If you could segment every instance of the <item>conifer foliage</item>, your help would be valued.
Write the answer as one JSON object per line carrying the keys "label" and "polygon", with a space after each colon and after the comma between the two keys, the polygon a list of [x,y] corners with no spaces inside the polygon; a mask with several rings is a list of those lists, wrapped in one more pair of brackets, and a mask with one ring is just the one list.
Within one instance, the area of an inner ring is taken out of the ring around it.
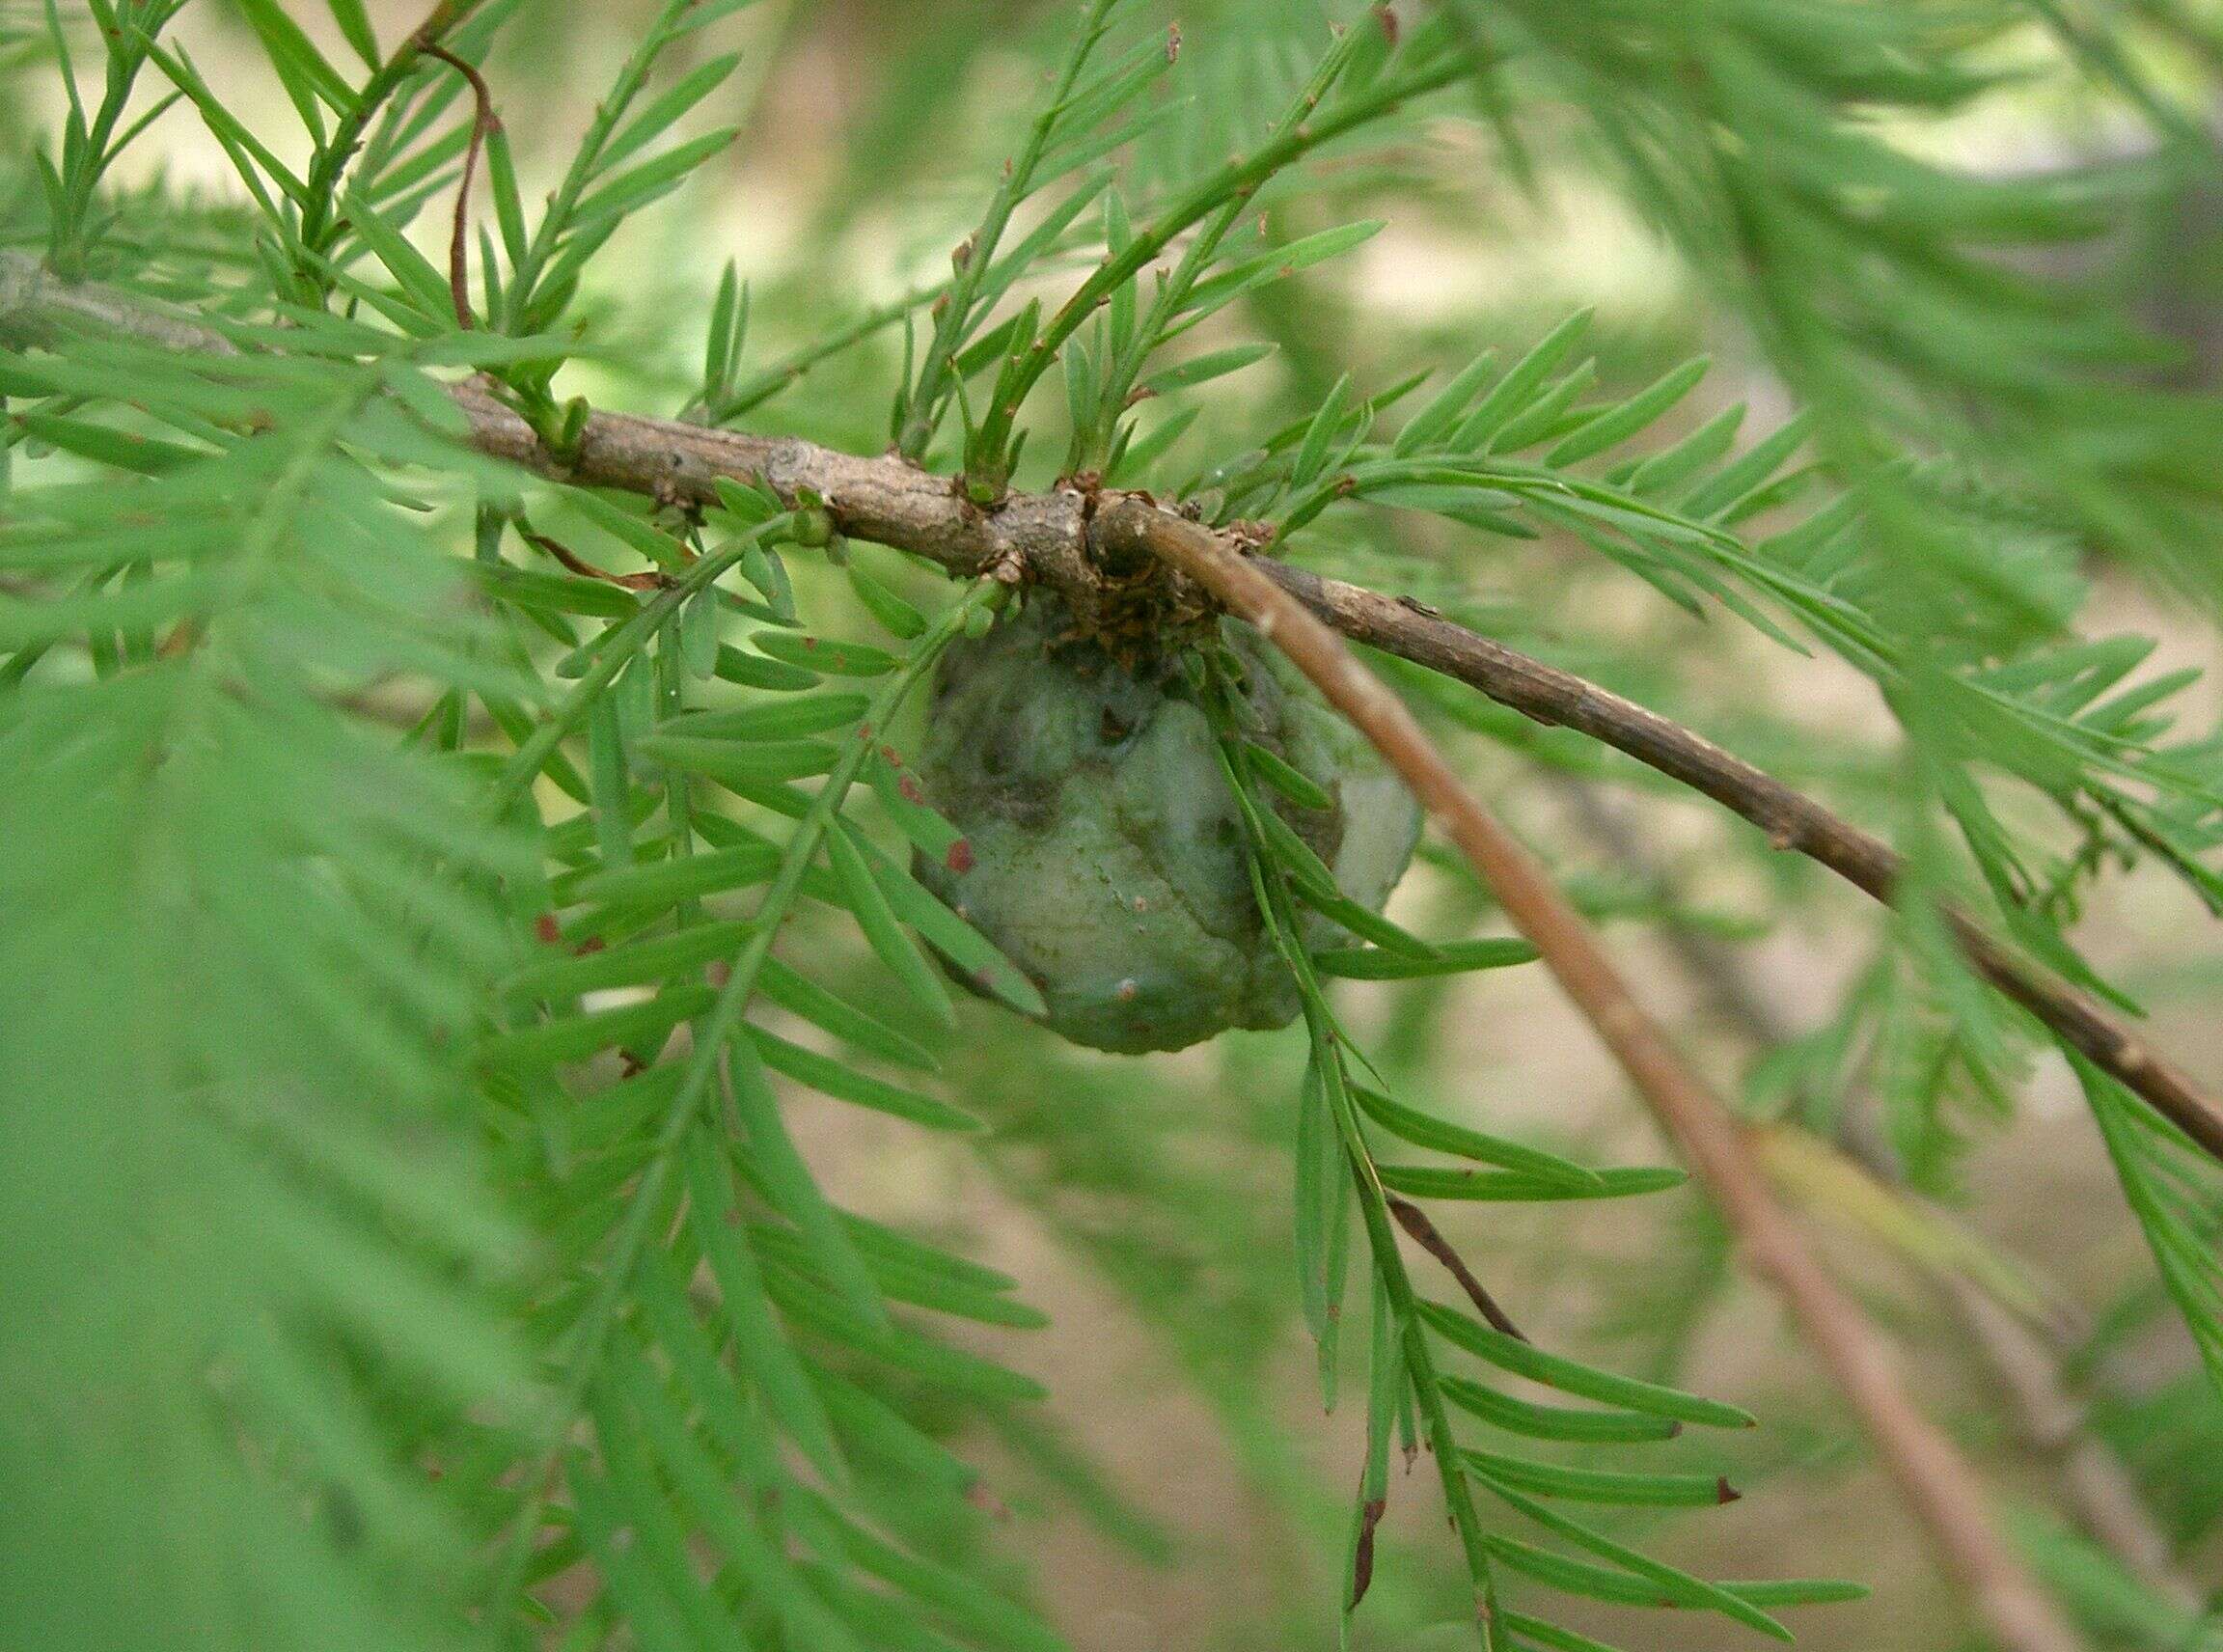
{"label": "conifer foliage", "polygon": [[[1857,1551],[1823,1578],[1715,1579],[1663,1558],[1683,1514],[1726,1502],[1771,1418],[1699,1390],[1682,1357],[1728,1264],[1682,1173],[1507,1126],[1421,1058],[1463,977],[1535,965],[1462,864],[1431,845],[1409,927],[1339,883],[1323,837],[1340,807],[1253,719],[1262,640],[1154,567],[1101,557],[1089,523],[1132,497],[1284,571],[1403,594],[1405,621],[1503,637],[1680,716],[1869,819],[1900,851],[1887,905],[1855,912],[1737,827],[1718,858],[1758,868],[1767,921],[1830,919],[1868,949],[1825,1020],[1753,1064],[1747,1109],[1812,1153],[1880,1141],[1908,1253],[2015,1299],[2019,1276],[1953,1251],[1928,1203],[2010,1119],[2034,1060],[2067,1060],[2154,1269],[2076,1353],[2088,1372],[2170,1312],[2191,1333],[2183,1387],[2106,1425],[2186,1546],[2219,1512],[2186,1481],[2184,1438],[2223,1439],[2223,1171],[2198,1123],[1985,965],[1969,934],[2100,1017],[2137,1018],[2140,986],[2087,960],[2073,927],[2130,866],[2158,867],[2188,925],[2223,909],[2223,736],[2188,726],[2196,675],[2082,620],[2097,579],[2136,577],[2203,624],[2223,595],[2223,419],[2101,284],[2142,233],[2213,179],[2218,27],[2191,5],[1767,0],[1155,6],[1151,0],[862,14],[900,38],[802,218],[802,277],[737,234],[697,290],[680,223],[755,143],[813,8],[660,0],[597,22],[622,49],[577,109],[535,96],[573,9],[535,0],[446,0],[406,17],[364,0],[0,4],[0,1646],[31,1648],[1057,1648],[1057,1598],[1001,1501],[1067,1503],[1146,1554],[1167,1542],[1049,1421],[1024,1334],[1064,1311],[971,1253],[964,1221],[887,1221],[816,1147],[831,1119],[872,1115],[924,1162],[969,1164],[1138,1304],[1240,1439],[1351,1455],[1343,1482],[1297,1473],[1299,1571],[1333,1581],[1263,1635],[1397,1645],[1432,1623],[1491,1649],[1643,1646],[1642,1607],[1714,1614],[1723,1646],[1784,1638],[1863,1593]],[[1096,671],[1143,655],[1196,734],[1153,808],[1219,800],[1253,967],[1291,1031],[1249,1035],[1216,1121],[1152,1112],[1127,1064],[1061,1048],[1043,993],[965,907],[975,856],[912,761],[944,655],[1067,599]],[[1586,312],[1382,344],[1350,267],[1477,167],[1515,204],[1581,180],[1662,255],[1780,401],[1760,417]],[[1690,1205],[1679,1253],[1633,1282],[1655,1334],[1596,1361],[1531,1337],[1463,1255],[1478,1204],[1536,1205],[1571,1245],[1617,1200]],[[1636,724],[1618,756],[1484,698],[1392,623],[1372,658],[1462,765],[1517,799],[1539,785],[1673,789]],[[2018,1551],[2098,1645],[2195,1645],[2198,1609],[2038,1521]],[[2024,95],[2085,100],[2134,140],[2104,160],[1998,177],[1934,158],[1949,121]],[[1889,708],[1892,741],[1824,751],[1760,690],[1707,698],[1688,620],[1780,684],[1851,672]],[[1591,917],[1719,944],[1680,894],[1543,845]],[[1644,604],[1677,647],[1632,650],[1574,592]],[[230,169],[221,188],[183,187],[156,160],[184,132]],[[1203,1312],[1201,1246],[1216,1234],[1244,1311]],[[1259,1393],[1301,1390],[1336,1418],[1311,1442]]]}

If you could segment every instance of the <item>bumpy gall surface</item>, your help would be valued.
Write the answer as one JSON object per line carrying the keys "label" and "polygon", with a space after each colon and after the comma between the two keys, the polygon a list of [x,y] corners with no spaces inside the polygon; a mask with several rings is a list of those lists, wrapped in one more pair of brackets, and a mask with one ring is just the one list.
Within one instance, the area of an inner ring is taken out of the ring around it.
{"label": "bumpy gall surface", "polygon": [[[1300,1008],[1294,978],[1265,933],[1252,896],[1237,806],[1217,762],[1212,732],[1174,657],[1124,658],[1073,631],[1063,605],[1038,592],[1022,612],[984,637],[952,645],[939,670],[918,770],[931,801],[963,832],[971,860],[920,861],[918,875],[991,939],[1042,988],[1051,1028],[1077,1043],[1126,1053],[1183,1048],[1227,1029],[1285,1026]],[[1318,785],[1335,803],[1325,811],[1276,800],[1281,815],[1333,870],[1342,893],[1377,911],[1412,858],[1420,819],[1411,796],[1359,738],[1249,628],[1223,620],[1223,634],[1243,672],[1246,732]],[[1313,948],[1349,940],[1341,929],[1314,916],[1304,940]]]}

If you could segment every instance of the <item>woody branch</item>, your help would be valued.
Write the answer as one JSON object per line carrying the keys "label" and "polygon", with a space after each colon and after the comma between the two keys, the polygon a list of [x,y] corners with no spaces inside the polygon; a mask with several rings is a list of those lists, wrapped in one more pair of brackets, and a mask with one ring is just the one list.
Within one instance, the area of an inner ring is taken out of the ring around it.
{"label": "woody branch", "polygon": [[[530,423],[481,381],[467,381],[451,389],[478,450],[561,481],[640,493],[677,507],[712,505],[719,478],[758,482],[790,503],[807,496],[821,501],[841,533],[913,553],[961,576],[990,573],[1054,588],[1084,614],[1106,596],[1105,564],[1136,550],[1130,529],[1154,523],[1208,532],[1136,494],[1095,496],[1072,486],[1012,495],[987,510],[965,499],[960,483],[891,454],[863,457],[792,437],[768,437],[616,412],[592,412],[564,454],[554,454]],[[1688,729],[1606,689],[1391,596],[1266,557],[1243,559],[1336,633],[1460,680],[1531,720],[1580,731],[1708,796],[1759,828],[1776,847],[1805,855],[1880,901],[1893,900],[1904,867],[1895,851],[1812,799]],[[2223,1106],[2084,994],[2018,954],[1964,911],[1948,907],[1945,919],[1974,969],[2055,1034],[2133,1089],[2212,1156],[2223,1161]],[[30,345],[75,327],[123,333],[170,350],[219,355],[237,353],[233,338],[215,326],[108,287],[65,284],[28,256],[0,250],[0,343]],[[1241,553],[1241,535],[1218,535],[1216,540]]]}

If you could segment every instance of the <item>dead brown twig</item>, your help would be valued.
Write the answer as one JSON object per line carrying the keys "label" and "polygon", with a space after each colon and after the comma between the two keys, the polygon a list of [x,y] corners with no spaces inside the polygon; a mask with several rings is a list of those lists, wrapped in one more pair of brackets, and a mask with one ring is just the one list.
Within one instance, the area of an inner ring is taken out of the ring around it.
{"label": "dead brown twig", "polygon": [[1771,1283],[1869,1435],[1884,1466],[1988,1630],[2014,1652],[2075,1652],[2079,1642],[1997,1531],[1966,1460],[1914,1405],[1871,1326],[1822,1267],[1771,1192],[1735,1118],[1688,1066],[1660,1027],[1634,999],[1597,939],[1530,856],[1470,793],[1398,697],[1363,667],[1339,637],[1266,573],[1207,530],[1134,502],[1122,502],[1098,514],[1105,537],[1156,557],[1199,584],[1275,643],[1340,712],[1363,732],[1452,839],[1615,1058],[1680,1150],[1742,1246],[1749,1265]]}
{"label": "dead brown twig", "polygon": [[[2086,1532],[2172,1606],[2190,1616],[2201,1610],[2201,1593],[2173,1562],[2168,1541],[2121,1457],[2086,1424],[2085,1407],[2073,1393],[2064,1369],[2063,1349],[2081,1336],[2054,1315],[2040,1323],[2022,1316],[1991,1293],[1995,1283],[1965,1265],[1938,1272],[1941,1289],[2012,1406],[2029,1448],[2050,1462],[2058,1473],[2064,1498]],[[1795,1031],[1752,979],[1738,955],[1716,939],[1670,916],[1663,925],[1663,937],[1688,977],[1704,991],[1726,1023],[1754,1050],[1763,1054],[1790,1042]],[[1652,891],[1672,899],[1676,884],[1623,817],[1583,782],[1568,781],[1559,787],[1583,830]],[[1928,1211],[1888,1157],[1862,1133],[1845,1128],[1840,1137],[1843,1152],[1882,1189]]]}

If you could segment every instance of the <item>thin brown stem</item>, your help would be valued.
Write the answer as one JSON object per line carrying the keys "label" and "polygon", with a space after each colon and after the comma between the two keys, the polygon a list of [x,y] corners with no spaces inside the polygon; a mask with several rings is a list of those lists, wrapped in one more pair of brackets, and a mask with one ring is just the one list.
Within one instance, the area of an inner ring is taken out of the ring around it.
{"label": "thin brown stem", "polygon": [[2074,1652],[2080,1644],[1995,1528],[1968,1463],[1914,1405],[1875,1331],[1822,1266],[1772,1194],[1739,1123],[1690,1068],[1631,992],[1598,940],[1534,860],[1471,794],[1401,700],[1362,665],[1339,637],[1264,572],[1209,531],[1131,501],[1098,513],[1104,535],[1175,567],[1270,638],[1382,755],[1444,828],[1612,1054],[1681,1151],[1741,1245],[1750,1267],[1771,1283],[1863,1426],[1905,1500],[1989,1632],[2013,1652]]}
{"label": "thin brown stem", "polygon": [[[1805,855],[1880,901],[1892,902],[1905,867],[1895,851],[1787,785],[1680,725],[1581,678],[1375,592],[1260,558],[1257,565],[1340,634],[1461,680],[1536,721],[1583,732],[1698,790],[1762,829],[1772,846]],[[2081,1053],[2142,1095],[2214,1157],[2223,1161],[2223,1107],[2108,1015],[2090,997],[2023,960],[1964,912],[1948,904],[1943,916],[1977,973]]]}
{"label": "thin brown stem", "polygon": [[304,243],[316,251],[324,251],[336,221],[334,215],[345,172],[363,142],[374,115],[403,84],[421,57],[461,24],[483,0],[439,0],[425,18],[370,77],[339,120],[331,139],[322,147],[307,179],[308,203],[301,231]]}
{"label": "thin brown stem", "polygon": [[[623,489],[673,504],[714,505],[719,478],[759,482],[791,505],[806,492],[822,502],[842,534],[910,551],[963,576],[994,572],[1054,587],[1083,615],[1105,596],[1106,525],[1148,520],[1198,534],[1204,531],[1133,494],[1093,499],[1073,487],[1007,496],[994,511],[975,508],[953,482],[891,454],[865,459],[796,438],[764,437],[618,413],[593,412],[563,459],[550,453],[531,425],[481,380],[451,387],[478,449],[539,473],[589,485]],[[1760,828],[1774,846],[1805,855],[1882,902],[1893,899],[1904,867],[1892,849],[1778,780],[1676,723],[1593,683],[1386,594],[1261,557],[1248,563],[1337,633],[1460,680],[1531,720],[1582,732],[1703,793]],[[2069,1044],[2148,1101],[2213,1157],[2223,1162],[2223,1107],[2084,994],[2017,954],[1968,915],[1948,905],[1945,919],[1977,972]],[[0,250],[0,341],[34,344],[79,326],[124,332],[169,349],[233,354],[235,347],[221,331],[112,288],[64,284],[27,256]]]}
{"label": "thin brown stem", "polygon": [[427,40],[419,49],[454,69],[467,80],[474,99],[474,117],[457,186],[452,220],[449,271],[452,303],[458,326],[467,331],[475,325],[469,296],[468,270],[469,196],[483,143],[500,126],[489,86],[477,67]]}
{"label": "thin brown stem", "polygon": [[[2086,1425],[2085,1409],[2071,1390],[2058,1346],[2048,1345],[2047,1335],[1996,1298],[1977,1272],[1963,1265],[1940,1272],[1940,1288],[2009,1400],[2029,1449],[2056,1464],[2065,1499],[2087,1533],[2172,1606],[2189,1614],[2200,1611],[2200,1593],[2173,1563],[2168,1542],[2120,1456]],[[1749,1048],[1764,1054],[1788,1042],[1794,1032],[1729,948],[1669,913],[1661,932],[1687,975],[1705,994]],[[1571,780],[1560,788],[1585,832],[1646,886],[1673,902],[1675,885],[1627,821],[1587,784]],[[1842,1149],[1879,1183],[1931,1212],[1888,1158],[1860,1133],[1844,1132]],[[2057,1323],[2049,1326],[2055,1345],[2068,1335]]]}

